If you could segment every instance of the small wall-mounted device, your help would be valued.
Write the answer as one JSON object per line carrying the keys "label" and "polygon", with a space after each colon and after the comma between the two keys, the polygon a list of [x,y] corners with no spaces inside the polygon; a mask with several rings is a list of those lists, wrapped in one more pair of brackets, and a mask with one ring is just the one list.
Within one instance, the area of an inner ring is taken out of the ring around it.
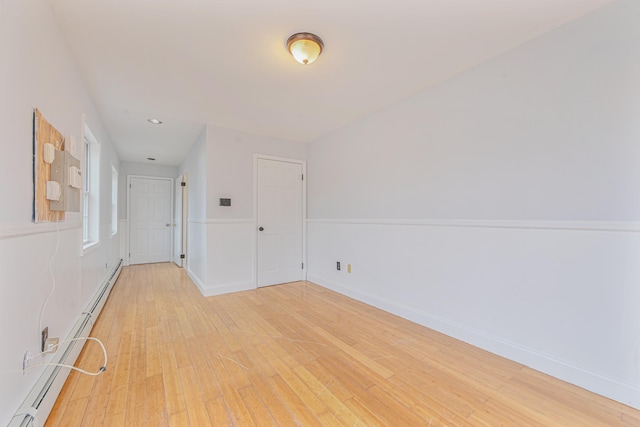
{"label": "small wall-mounted device", "polygon": [[59,201],[60,198],[62,193],[62,189],[60,185],[57,181],[47,181],[46,186],[46,198],[51,201]]}
{"label": "small wall-mounted device", "polygon": [[219,201],[219,206],[231,206],[231,199],[229,198],[220,198]]}
{"label": "small wall-mounted device", "polygon": [[45,143],[43,146],[43,158],[44,162],[48,164],[52,164],[55,158],[55,152],[56,150],[54,145],[50,143]]}
{"label": "small wall-mounted device", "polygon": [[68,184],[73,188],[80,189],[82,186],[82,176],[81,172],[79,168],[75,166],[70,166],[68,169]]}
{"label": "small wall-mounted device", "polygon": [[[50,210],[55,211],[80,212],[80,189],[82,186],[82,178],[80,168],[80,161],[69,152],[56,150],[55,153],[55,158],[51,166],[51,180],[58,183],[60,188],[60,193],[58,199],[49,199],[48,194],[47,197],[50,201]],[[52,192],[56,185],[52,184]],[[47,183],[47,190],[49,190],[49,183]]]}

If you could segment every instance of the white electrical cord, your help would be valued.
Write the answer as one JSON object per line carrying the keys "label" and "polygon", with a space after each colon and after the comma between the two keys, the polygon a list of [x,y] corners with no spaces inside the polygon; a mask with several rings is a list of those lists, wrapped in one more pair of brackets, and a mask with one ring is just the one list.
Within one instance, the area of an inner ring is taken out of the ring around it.
{"label": "white electrical cord", "polygon": [[53,261],[58,252],[60,244],[60,234],[59,225],[56,221],[56,230],[57,240],[56,244],[55,249],[50,258],[48,264],[48,270],[52,283],[51,290],[44,303],[40,313],[39,322],[39,331],[43,330],[42,326],[42,322],[45,310],[49,301],[53,294],[56,288],[56,282],[52,267],[53,265]]}
{"label": "white electrical cord", "polygon": [[[107,352],[105,347],[103,343],[98,339],[94,337],[79,337],[62,341],[52,347],[52,349],[59,346],[61,344],[81,340],[92,340],[98,342],[101,347],[103,351],[104,357],[104,363],[97,372],[90,372],[80,368],[70,365],[54,363],[48,363],[32,365],[28,365],[25,370],[25,371],[33,367],[44,366],[57,366],[71,369],[88,375],[95,376],[99,375],[105,371],[106,371],[107,361]],[[36,355],[42,355],[48,352],[43,352]]]}

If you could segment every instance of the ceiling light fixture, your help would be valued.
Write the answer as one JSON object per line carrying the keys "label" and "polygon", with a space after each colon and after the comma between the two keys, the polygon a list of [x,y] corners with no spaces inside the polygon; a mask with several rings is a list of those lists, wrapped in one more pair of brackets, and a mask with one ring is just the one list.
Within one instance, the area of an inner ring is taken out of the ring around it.
{"label": "ceiling light fixture", "polygon": [[164,123],[158,119],[154,118],[151,118],[147,120],[149,122],[153,124],[154,124],[158,125]]}
{"label": "ceiling light fixture", "polygon": [[324,48],[324,44],[321,38],[314,34],[305,32],[297,33],[290,36],[287,41],[287,48],[296,61],[302,64],[307,65],[313,63],[319,56]]}

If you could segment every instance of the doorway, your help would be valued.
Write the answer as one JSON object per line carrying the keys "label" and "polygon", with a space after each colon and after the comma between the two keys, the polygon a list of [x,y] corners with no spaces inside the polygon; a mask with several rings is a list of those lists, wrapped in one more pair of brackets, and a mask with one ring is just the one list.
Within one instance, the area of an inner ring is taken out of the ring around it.
{"label": "doorway", "polygon": [[129,264],[139,264],[163,262],[171,261],[172,235],[172,190],[173,180],[169,178],[163,178],[128,176],[129,236]]}
{"label": "doorway", "polygon": [[303,161],[260,156],[256,156],[256,259],[256,283],[258,287],[267,286],[295,281],[304,280],[304,222],[305,208],[304,173],[305,165]]}

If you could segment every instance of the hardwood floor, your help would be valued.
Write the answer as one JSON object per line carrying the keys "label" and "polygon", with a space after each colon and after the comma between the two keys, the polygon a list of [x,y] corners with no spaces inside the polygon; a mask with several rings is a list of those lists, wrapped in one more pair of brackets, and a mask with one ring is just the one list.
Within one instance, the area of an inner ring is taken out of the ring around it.
{"label": "hardwood floor", "polygon": [[[46,425],[52,426],[304,426],[640,426],[640,411],[594,394],[305,281],[204,299],[182,270],[168,263],[125,267],[91,334],[106,343],[109,359],[107,371],[98,378],[71,372]],[[100,347],[90,343],[81,354],[77,365],[93,371],[103,362]]]}

